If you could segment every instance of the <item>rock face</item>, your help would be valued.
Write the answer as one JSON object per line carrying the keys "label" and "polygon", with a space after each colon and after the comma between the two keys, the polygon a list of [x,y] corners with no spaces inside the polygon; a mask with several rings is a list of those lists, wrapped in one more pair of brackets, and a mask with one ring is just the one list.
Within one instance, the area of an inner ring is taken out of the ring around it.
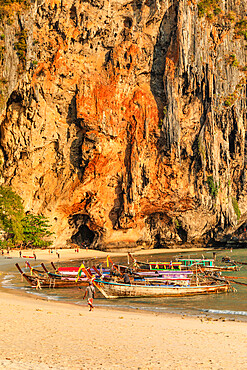
{"label": "rock face", "polygon": [[[48,0],[31,2],[30,6],[18,13],[11,12],[12,22],[3,21],[4,45],[1,74],[6,81],[2,94],[1,138],[2,182],[10,185],[24,200],[25,209],[35,213],[41,213],[49,218],[56,236],[55,245],[63,246],[70,241],[79,244],[88,240],[95,248],[108,249],[141,246],[145,248],[180,244],[206,242],[227,233],[228,227],[236,225],[240,214],[244,223],[247,204],[245,175],[246,167],[246,83],[247,59],[246,55],[247,21],[244,17],[247,6],[246,1],[215,1],[213,6],[207,7],[207,0],[199,2],[183,0],[118,1],[94,0]],[[22,40],[23,56],[18,41]]]}

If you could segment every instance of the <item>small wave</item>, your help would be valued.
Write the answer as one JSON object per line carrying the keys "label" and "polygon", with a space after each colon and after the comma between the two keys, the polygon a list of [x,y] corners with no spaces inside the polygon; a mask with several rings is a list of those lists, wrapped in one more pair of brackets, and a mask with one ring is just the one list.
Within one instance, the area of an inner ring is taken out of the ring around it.
{"label": "small wave", "polygon": [[56,296],[51,296],[46,294],[39,291],[36,291],[38,292],[32,290],[32,291],[29,290],[25,293],[37,296],[44,298],[49,301],[62,301],[63,299],[62,297]]}
{"label": "small wave", "polygon": [[29,294],[37,296],[44,298],[49,299],[49,298],[50,297],[45,294],[37,291],[37,292],[32,290],[32,292],[30,289],[25,292],[28,294]]}
{"label": "small wave", "polygon": [[12,282],[13,275],[7,275],[7,277],[6,275],[2,281],[2,286],[6,288],[12,288],[13,290],[14,284]]}
{"label": "small wave", "polygon": [[165,307],[153,307],[141,306],[123,305],[113,304],[115,305],[101,304],[97,304],[99,303],[95,304],[99,307],[115,308],[126,309],[140,310],[151,311],[158,311],[160,312],[165,311],[169,311],[169,308]]}
{"label": "small wave", "polygon": [[4,276],[4,277],[2,281],[2,285],[5,285],[11,283],[14,276],[15,275],[8,275]]}
{"label": "small wave", "polygon": [[223,310],[206,309],[202,309],[201,311],[215,314],[221,314],[236,315],[240,315],[247,316],[247,312],[245,311],[239,311]]}
{"label": "small wave", "polygon": [[63,299],[62,297],[56,296],[47,296],[47,300],[55,301],[59,301]]}
{"label": "small wave", "polygon": [[2,283],[2,285],[6,286],[6,285],[10,284],[8,285],[14,285],[12,284],[10,279],[5,279]]}

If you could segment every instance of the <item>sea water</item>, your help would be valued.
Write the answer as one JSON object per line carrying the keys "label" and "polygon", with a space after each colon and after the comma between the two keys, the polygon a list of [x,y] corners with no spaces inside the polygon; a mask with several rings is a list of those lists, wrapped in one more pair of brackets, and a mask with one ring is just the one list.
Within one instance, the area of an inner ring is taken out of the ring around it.
{"label": "sea water", "polygon": [[[148,298],[125,298],[110,300],[105,299],[98,291],[94,302],[96,306],[118,309],[127,309],[153,311],[159,313],[175,313],[187,315],[211,316],[216,316],[244,321],[247,321],[247,286],[233,283],[232,284],[236,291],[227,293],[180,297]],[[84,305],[87,303],[82,299],[84,292],[84,288],[54,289],[48,289],[36,290],[28,286],[26,282],[22,280],[20,273],[13,268],[6,274],[2,282],[2,286],[6,288],[16,289],[27,294],[32,294],[49,300],[64,301],[79,305]],[[232,252],[228,250],[217,250],[189,252],[183,251],[178,254],[173,252],[162,254],[136,255],[136,259],[139,261],[149,262],[153,261],[157,262],[174,261],[176,257],[193,258],[213,258],[213,254],[216,253],[216,265],[224,265],[221,261],[223,257],[227,256],[236,261],[247,262],[247,249],[234,249]],[[223,276],[229,276],[237,278],[236,281],[247,283],[247,265],[238,265],[242,268],[238,271],[221,272]],[[69,261],[57,264],[57,266],[80,266],[82,260],[78,259],[73,261]],[[127,256],[111,258],[114,262],[126,265],[129,263]],[[99,258],[88,260],[83,260],[86,266],[96,265],[103,261]],[[45,265],[49,268],[48,264]]]}

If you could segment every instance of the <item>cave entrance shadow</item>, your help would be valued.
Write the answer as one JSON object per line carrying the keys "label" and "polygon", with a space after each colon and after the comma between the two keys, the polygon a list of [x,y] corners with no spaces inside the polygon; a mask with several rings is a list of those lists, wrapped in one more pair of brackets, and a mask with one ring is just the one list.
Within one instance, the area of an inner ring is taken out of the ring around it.
{"label": "cave entrance shadow", "polygon": [[72,244],[73,243],[74,243],[81,246],[82,245],[86,245],[84,246],[90,245],[93,243],[95,235],[93,231],[88,228],[89,227],[85,225],[81,225],[78,230],[78,232],[71,237]]}
{"label": "cave entrance shadow", "polygon": [[95,236],[95,234],[92,230],[91,231],[87,225],[88,220],[89,222],[89,218],[87,215],[83,214],[77,214],[70,217],[69,222],[70,226],[71,226],[75,227],[77,231],[71,238],[72,243],[74,243],[80,246],[83,244],[83,245],[88,246],[92,244],[94,240]]}

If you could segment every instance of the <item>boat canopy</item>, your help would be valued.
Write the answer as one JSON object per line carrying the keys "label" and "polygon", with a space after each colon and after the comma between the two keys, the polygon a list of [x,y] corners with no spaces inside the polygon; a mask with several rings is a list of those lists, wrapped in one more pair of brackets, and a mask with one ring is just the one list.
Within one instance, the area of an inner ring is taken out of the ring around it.
{"label": "boat canopy", "polygon": [[155,262],[153,263],[149,263],[150,267],[150,270],[181,270],[181,268],[182,262]]}
{"label": "boat canopy", "polygon": [[185,266],[191,266],[197,264],[201,266],[208,266],[213,267],[214,265],[214,260],[210,259],[179,259],[180,262]]}

